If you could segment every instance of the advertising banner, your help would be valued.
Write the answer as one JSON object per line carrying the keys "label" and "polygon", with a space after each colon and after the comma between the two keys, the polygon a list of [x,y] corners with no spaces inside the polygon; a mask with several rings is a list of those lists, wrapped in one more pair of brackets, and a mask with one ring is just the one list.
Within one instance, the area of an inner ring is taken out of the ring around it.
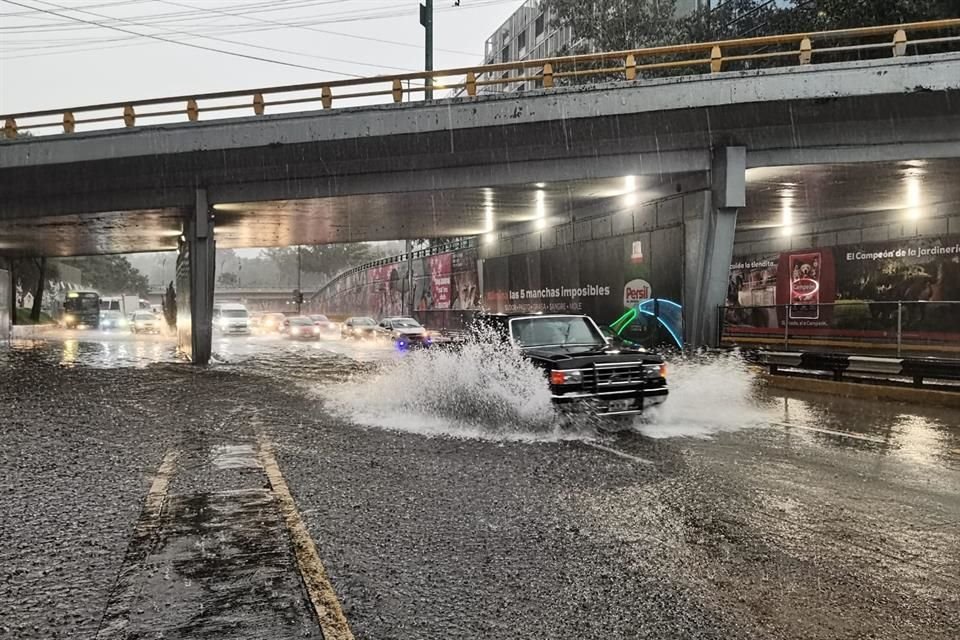
{"label": "advertising banner", "polygon": [[[624,310],[647,298],[655,295],[678,301],[682,263],[679,236],[667,235],[660,236],[655,232],[591,241],[505,257],[486,259],[483,264],[485,293],[484,300],[488,309],[499,312],[526,312],[581,313],[591,316],[603,325],[611,323],[623,314]],[[662,255],[662,272],[676,277],[663,278],[670,283],[657,290],[653,276],[655,255]],[[663,239],[663,244],[655,252],[651,238]]]}
{"label": "advertising banner", "polygon": [[960,328],[960,305],[947,304],[960,300],[960,235],[820,248],[776,254],[766,254],[738,257],[731,266],[725,325],[780,330],[786,322],[799,329],[828,329],[836,335],[881,336],[897,331],[899,313],[900,328],[927,334],[957,332]]}
{"label": "advertising banner", "polygon": [[819,273],[822,256],[820,252],[804,254],[796,254],[788,256],[790,277],[789,292],[789,318],[794,319],[819,319],[820,288]]}

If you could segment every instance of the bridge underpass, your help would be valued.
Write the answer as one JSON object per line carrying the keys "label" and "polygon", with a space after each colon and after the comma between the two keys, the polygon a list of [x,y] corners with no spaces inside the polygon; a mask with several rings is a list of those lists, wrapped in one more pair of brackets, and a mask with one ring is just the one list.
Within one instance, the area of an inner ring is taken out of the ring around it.
{"label": "bridge underpass", "polygon": [[[182,249],[181,289],[192,291],[190,345],[198,362],[209,358],[209,310],[212,304],[213,244],[227,248],[456,236],[554,227],[621,205],[635,206],[671,195],[699,192],[706,198],[701,209],[682,216],[685,325],[689,344],[710,344],[716,335],[715,310],[724,300],[738,212],[742,229],[783,225],[769,177],[782,187],[804,186],[793,207],[797,217],[809,210],[830,217],[844,212],[896,208],[897,194],[904,189],[902,162],[938,160],[923,182],[939,192],[923,197],[932,204],[952,200],[960,128],[960,56],[953,54],[919,56],[563,88],[517,96],[506,95],[225,120],[12,140],[0,145],[0,252],[54,256]],[[848,183],[871,177],[871,189],[829,188],[838,170]]]}
{"label": "bridge underpass", "polygon": [[[834,639],[838,637],[953,638],[958,600],[958,435],[954,409],[775,389],[734,358],[670,361],[671,396],[664,409],[614,436],[529,408],[543,377],[530,382],[513,360],[430,350],[400,356],[391,348],[333,340],[316,343],[219,338],[215,367],[144,366],[172,361],[170,351],[78,340],[23,341],[0,351],[0,364],[11,372],[0,389],[7,481],[1,484],[0,627],[21,638],[142,635],[189,637],[332,637],[323,612],[341,608],[357,638],[462,638],[603,637]],[[178,135],[191,124],[0,144],[0,192],[0,235],[10,255],[181,249],[181,292],[196,308],[184,326],[201,327],[214,276],[213,247],[329,241],[489,232],[482,249],[489,261],[541,252],[552,243],[587,244],[614,238],[671,236],[685,250],[645,243],[644,254],[682,277],[672,279],[688,307],[709,308],[726,291],[729,257],[957,232],[956,87],[916,93],[904,75],[894,93],[848,103],[828,93],[771,108],[781,131],[765,143],[746,129],[714,129],[720,113],[706,108],[685,130],[663,110],[644,123],[646,131],[689,148],[616,152],[610,130],[590,148],[593,114],[570,119],[538,149],[499,138],[500,162],[448,173],[441,160],[428,171],[400,171],[404,160],[366,177],[336,165],[286,165],[299,174],[286,181],[280,130],[237,182],[216,179],[239,158],[219,150],[199,152],[176,171],[163,160],[112,162],[102,174],[83,160],[42,165],[45,145],[103,145],[121,155],[127,141]],[[720,95],[751,91],[750,77],[720,76]],[[319,595],[302,577],[325,575],[330,579]],[[315,543],[323,564],[293,554]],[[528,104],[510,96],[489,100],[495,108]],[[307,114],[314,136],[331,114]],[[354,156],[354,172],[386,160]],[[566,161],[564,131],[581,141]],[[346,218],[359,203],[382,214]],[[742,117],[768,117],[747,99]],[[553,159],[511,162],[514,151]],[[33,169],[7,173],[6,164],[35,162]],[[493,390],[505,371],[522,378]],[[231,122],[197,124],[196,134]],[[456,102],[433,109],[448,118]]]}

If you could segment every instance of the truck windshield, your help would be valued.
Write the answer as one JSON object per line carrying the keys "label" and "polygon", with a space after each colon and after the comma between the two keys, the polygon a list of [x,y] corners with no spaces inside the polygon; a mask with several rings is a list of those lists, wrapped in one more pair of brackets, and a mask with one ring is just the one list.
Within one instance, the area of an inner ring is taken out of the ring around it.
{"label": "truck windshield", "polygon": [[523,347],[566,346],[570,345],[587,346],[601,346],[605,344],[604,338],[586,318],[577,316],[565,317],[548,317],[518,319],[511,322],[511,333],[514,340]]}

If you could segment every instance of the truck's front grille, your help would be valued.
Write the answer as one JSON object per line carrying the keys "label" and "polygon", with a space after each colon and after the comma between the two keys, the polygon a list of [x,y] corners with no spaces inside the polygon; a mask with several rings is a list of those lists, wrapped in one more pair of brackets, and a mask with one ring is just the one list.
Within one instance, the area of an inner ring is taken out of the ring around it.
{"label": "truck's front grille", "polygon": [[623,365],[599,365],[583,371],[584,381],[584,387],[588,389],[607,390],[623,387],[637,386],[647,378],[643,364],[625,364]]}

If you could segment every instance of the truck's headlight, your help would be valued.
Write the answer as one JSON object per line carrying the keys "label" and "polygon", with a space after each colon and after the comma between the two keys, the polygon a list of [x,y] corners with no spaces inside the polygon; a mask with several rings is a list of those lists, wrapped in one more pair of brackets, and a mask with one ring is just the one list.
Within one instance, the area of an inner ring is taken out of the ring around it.
{"label": "truck's headlight", "polygon": [[649,378],[661,377],[665,378],[667,373],[667,367],[665,363],[646,365],[644,367],[645,376]]}
{"label": "truck's headlight", "polygon": [[583,380],[582,373],[579,371],[552,370],[550,374],[550,380],[552,384],[557,385],[581,384]]}

